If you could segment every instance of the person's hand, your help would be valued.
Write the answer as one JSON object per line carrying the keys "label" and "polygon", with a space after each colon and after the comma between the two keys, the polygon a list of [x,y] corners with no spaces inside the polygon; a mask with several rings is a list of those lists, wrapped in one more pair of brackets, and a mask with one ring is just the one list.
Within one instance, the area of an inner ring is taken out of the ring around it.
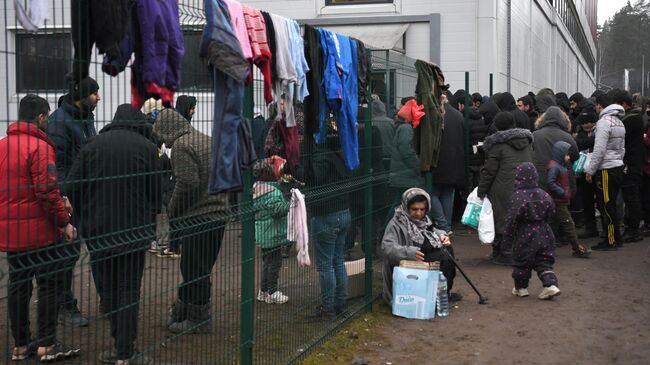
{"label": "person's hand", "polygon": [[418,248],[417,248],[415,257],[416,261],[424,261],[424,253]]}
{"label": "person's hand", "polygon": [[68,224],[63,230],[64,237],[67,241],[71,241],[76,239],[77,237],[77,230],[72,224]]}
{"label": "person's hand", "polygon": [[69,200],[66,196],[64,196],[62,197],[64,205],[64,206],[69,215],[71,215],[73,212],[73,208]]}
{"label": "person's hand", "polygon": [[451,242],[448,236],[445,235],[441,235],[440,238],[441,242],[444,247],[447,247],[451,245]]}
{"label": "person's hand", "polygon": [[591,184],[593,182],[592,177],[592,176],[586,173],[585,176],[586,181]]}

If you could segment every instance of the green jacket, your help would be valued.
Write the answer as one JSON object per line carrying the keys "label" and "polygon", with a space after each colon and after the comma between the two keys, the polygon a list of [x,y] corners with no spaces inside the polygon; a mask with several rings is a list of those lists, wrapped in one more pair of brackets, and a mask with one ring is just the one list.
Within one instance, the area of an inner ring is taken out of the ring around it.
{"label": "green jacket", "polygon": [[444,78],[438,66],[421,60],[416,60],[415,65],[418,75],[416,90],[417,103],[424,106],[425,117],[422,118],[419,126],[415,131],[415,150],[418,154],[420,158],[420,172],[426,172],[437,166],[442,136],[443,122],[438,101],[441,93],[441,82],[444,83]]}
{"label": "green jacket", "polygon": [[253,207],[255,211],[255,237],[257,245],[262,248],[272,248],[287,244],[287,216],[290,204],[285,198],[279,188],[277,182],[257,182],[254,184],[253,203]]}
{"label": "green jacket", "polygon": [[393,153],[391,161],[389,180],[389,186],[402,188],[423,187],[423,180],[419,172],[419,160],[413,146],[414,131],[411,125],[407,123],[401,123],[395,130],[393,141]]}

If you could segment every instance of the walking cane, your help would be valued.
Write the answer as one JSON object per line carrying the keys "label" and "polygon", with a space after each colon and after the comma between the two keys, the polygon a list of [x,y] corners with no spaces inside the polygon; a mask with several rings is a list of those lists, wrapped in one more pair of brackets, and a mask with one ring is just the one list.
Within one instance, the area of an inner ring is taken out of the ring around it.
{"label": "walking cane", "polygon": [[487,304],[488,304],[488,297],[482,295],[476,287],[465,273],[463,269],[458,265],[456,261],[447,250],[443,247],[442,250],[448,258],[452,261],[454,265],[461,273],[466,280],[477,294],[479,297],[479,301],[478,303],[482,305]]}

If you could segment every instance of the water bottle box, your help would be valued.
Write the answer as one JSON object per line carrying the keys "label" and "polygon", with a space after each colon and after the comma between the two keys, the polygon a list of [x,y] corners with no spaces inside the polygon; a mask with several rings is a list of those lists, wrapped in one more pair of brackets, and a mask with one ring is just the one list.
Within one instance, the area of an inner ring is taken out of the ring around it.
{"label": "water bottle box", "polygon": [[400,267],[405,268],[417,269],[424,270],[439,270],[440,268],[440,262],[438,261],[429,262],[409,260],[400,260]]}
{"label": "water bottle box", "polygon": [[426,320],[433,319],[436,314],[436,300],[440,271],[436,270],[424,270],[399,267],[395,267],[393,271],[393,293],[392,314],[398,316],[413,319],[421,319]]}

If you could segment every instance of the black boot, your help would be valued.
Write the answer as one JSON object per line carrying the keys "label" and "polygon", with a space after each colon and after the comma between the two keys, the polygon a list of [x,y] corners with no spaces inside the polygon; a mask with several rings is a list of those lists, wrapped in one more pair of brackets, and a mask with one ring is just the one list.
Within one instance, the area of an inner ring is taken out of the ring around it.
{"label": "black boot", "polygon": [[169,310],[169,317],[167,323],[168,327],[175,323],[182,322],[187,319],[187,305],[180,300],[176,300],[171,306]]}
{"label": "black boot", "polygon": [[643,236],[640,232],[638,228],[627,228],[621,240],[625,243],[630,243],[642,241],[644,237]]}
{"label": "black boot", "polygon": [[212,332],[212,325],[210,309],[210,304],[202,305],[198,305],[186,304],[187,312],[187,318],[183,321],[171,324],[168,328],[170,332],[177,334],[183,333],[190,334],[204,334]]}

